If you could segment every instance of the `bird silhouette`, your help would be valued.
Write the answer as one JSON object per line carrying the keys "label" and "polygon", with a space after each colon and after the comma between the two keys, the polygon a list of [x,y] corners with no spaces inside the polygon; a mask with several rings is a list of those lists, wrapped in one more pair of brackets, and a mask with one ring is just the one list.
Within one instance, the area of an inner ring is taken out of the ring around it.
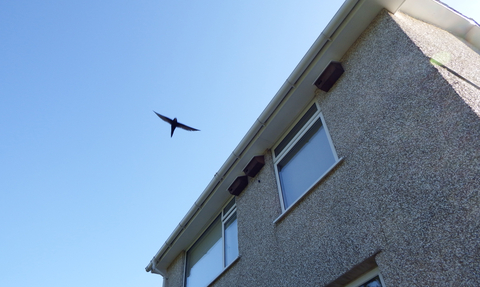
{"label": "bird silhouette", "polygon": [[188,126],[178,122],[176,117],[173,120],[154,111],[155,114],[160,118],[171,125],[171,137],[172,137],[175,130],[178,127],[188,131],[199,131],[199,130]]}

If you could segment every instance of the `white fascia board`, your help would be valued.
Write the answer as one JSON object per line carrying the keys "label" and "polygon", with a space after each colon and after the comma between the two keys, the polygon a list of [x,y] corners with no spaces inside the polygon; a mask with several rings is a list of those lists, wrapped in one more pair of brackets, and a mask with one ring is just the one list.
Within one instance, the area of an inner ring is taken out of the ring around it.
{"label": "white fascia board", "polygon": [[[220,169],[192,207],[146,268],[147,272],[151,271],[165,276],[167,268],[180,253],[186,250],[201,233],[209,222],[219,213],[221,208],[231,195],[227,191],[229,186],[237,176],[242,175],[243,169],[253,157],[264,153],[266,149],[270,148],[292,122],[297,114],[301,112],[313,99],[315,90],[314,82],[331,60],[339,60],[383,8],[392,13],[400,11],[420,20],[437,25],[431,22],[452,21],[447,31],[456,30],[470,20],[464,17],[457,18],[458,14],[434,0],[347,0],[341,7],[288,78]],[[479,33],[471,30],[464,33],[465,37],[470,36],[478,40]]]}

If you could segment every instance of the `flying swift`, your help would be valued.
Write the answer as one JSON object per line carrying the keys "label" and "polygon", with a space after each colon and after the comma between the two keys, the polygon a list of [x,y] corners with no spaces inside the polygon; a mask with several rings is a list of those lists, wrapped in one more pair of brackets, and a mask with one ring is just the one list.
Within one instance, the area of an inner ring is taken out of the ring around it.
{"label": "flying swift", "polygon": [[174,132],[177,127],[188,131],[199,131],[199,130],[186,125],[181,123],[177,121],[177,118],[174,118],[173,120],[154,111],[155,114],[164,121],[170,124],[171,126],[171,137],[172,137]]}

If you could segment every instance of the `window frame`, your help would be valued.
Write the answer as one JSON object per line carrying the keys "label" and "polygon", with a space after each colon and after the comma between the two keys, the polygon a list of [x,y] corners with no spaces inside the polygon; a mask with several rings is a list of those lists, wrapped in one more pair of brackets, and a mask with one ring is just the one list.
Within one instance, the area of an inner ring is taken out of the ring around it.
{"label": "window frame", "polygon": [[386,287],[382,274],[380,272],[378,267],[375,267],[375,268],[364,274],[353,281],[347,284],[345,287],[357,287],[363,284],[377,276],[379,277],[382,285],[382,287]]}
{"label": "window frame", "polygon": [[[295,206],[303,198],[308,194],[310,190],[329,173],[337,164],[343,160],[343,158],[339,158],[336,151],[327,126],[319,105],[315,100],[305,108],[295,121],[272,148],[272,153],[278,192],[279,194],[282,213],[279,218],[276,219],[275,222],[279,220],[284,214]],[[321,121],[321,125],[325,130],[326,135],[330,149],[334,159],[334,162],[331,167],[327,168],[304,192],[287,207],[286,208],[282,186],[282,182],[280,176],[278,165],[282,160],[296,145],[302,138],[319,119]],[[297,124],[302,121],[303,116],[307,114],[315,104],[316,110],[297,132],[276,156],[276,148],[283,143],[284,139],[288,138],[290,132],[296,128]]]}
{"label": "window frame", "polygon": [[[237,256],[230,262],[226,265],[225,238],[225,226],[228,222],[233,216],[237,216],[236,198],[234,196],[228,200],[226,204],[223,205],[219,212],[209,223],[202,231],[200,234],[186,250],[185,253],[184,275],[183,286],[186,287],[191,287],[187,285],[188,260],[188,253],[218,219],[221,225],[221,230],[222,258],[222,268],[217,275],[213,276],[212,280],[204,286],[210,285],[214,281],[239,259],[240,255],[238,250],[237,251]],[[238,225],[237,226],[237,249],[238,249]],[[238,216],[236,219],[238,224]]]}

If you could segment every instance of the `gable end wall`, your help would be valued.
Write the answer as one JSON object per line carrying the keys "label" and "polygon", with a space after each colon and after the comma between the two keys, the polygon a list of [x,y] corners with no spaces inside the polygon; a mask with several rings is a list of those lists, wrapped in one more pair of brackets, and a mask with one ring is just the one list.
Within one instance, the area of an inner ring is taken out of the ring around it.
{"label": "gable end wall", "polygon": [[[437,29],[406,16],[400,21],[383,10],[341,60],[345,72],[329,93],[318,92],[316,99],[319,103],[338,155],[346,159],[287,215],[277,223],[272,223],[281,212],[271,153],[266,150],[264,167],[237,199],[238,226],[240,259],[210,286],[324,286],[380,250],[375,258],[387,286],[480,286],[480,245],[479,241],[480,201],[478,182],[480,175],[480,123],[479,116],[438,67],[433,66],[410,31],[405,32],[407,26],[427,25],[424,29]],[[180,254],[169,269],[169,287],[182,286],[182,281],[171,278],[183,278],[184,255]],[[466,93],[474,103],[479,91]],[[449,45],[464,44],[453,37]],[[477,58],[471,65],[480,65]]]}

